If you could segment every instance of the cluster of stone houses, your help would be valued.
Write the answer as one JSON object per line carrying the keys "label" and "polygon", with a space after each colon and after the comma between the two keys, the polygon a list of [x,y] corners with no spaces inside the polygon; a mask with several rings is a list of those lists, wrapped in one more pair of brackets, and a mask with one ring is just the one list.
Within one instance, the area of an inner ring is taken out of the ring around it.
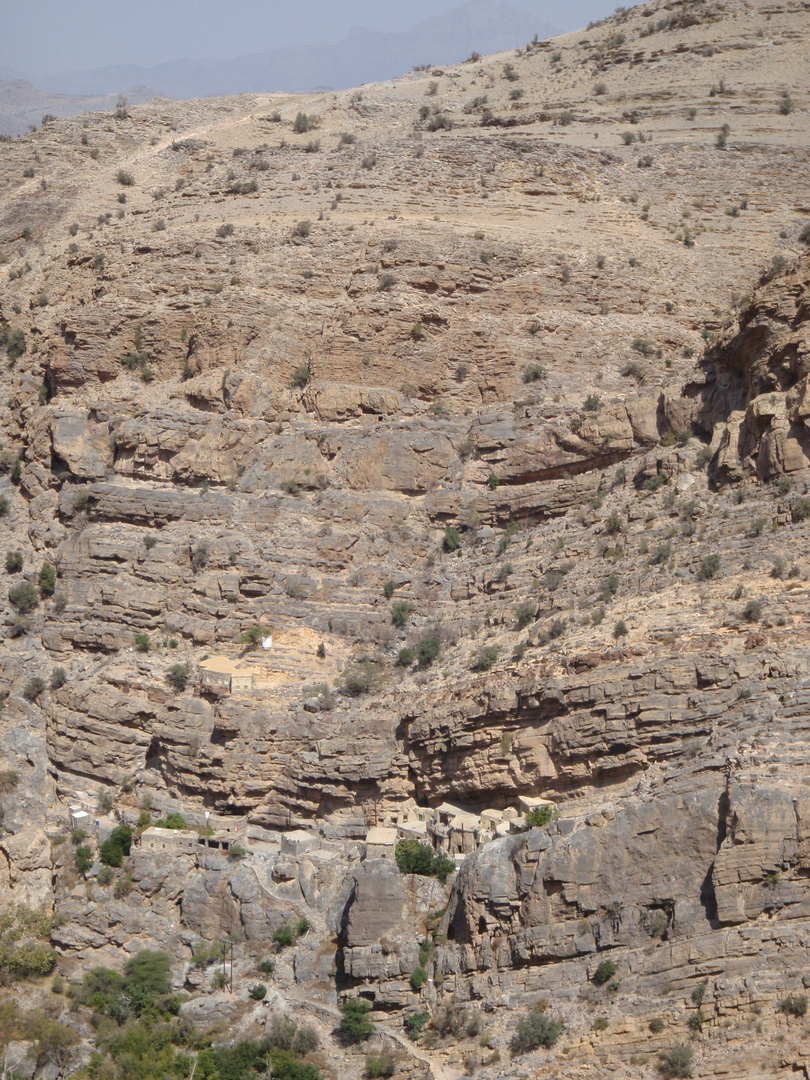
{"label": "cluster of stone houses", "polygon": [[366,858],[394,858],[397,842],[414,839],[428,845],[459,863],[482,845],[499,837],[526,829],[526,814],[536,806],[546,804],[547,800],[525,797],[519,797],[519,808],[489,809],[477,812],[449,802],[444,802],[434,808],[420,806],[413,800],[409,800],[395,812],[384,817],[383,824],[370,828],[366,837]]}
{"label": "cluster of stone houses", "polygon": [[[526,813],[548,800],[520,797],[518,807],[475,811],[446,801],[433,808],[420,806],[411,798],[396,809],[382,815],[382,821],[354,837],[365,842],[365,857],[395,860],[397,843],[404,840],[417,840],[446,855],[460,865],[464,858],[490,840],[526,829]],[[136,839],[137,851],[158,855],[190,855],[200,862],[208,856],[228,855],[237,844],[240,854],[255,855],[303,856],[318,853],[318,857],[340,849],[348,840],[328,841],[319,829],[292,829],[279,835],[248,824],[245,818],[184,809],[182,813],[187,827],[180,830],[155,824],[144,829]],[[92,823],[90,814],[79,804],[69,806],[69,823],[74,827]],[[152,810],[153,820],[177,807]]]}

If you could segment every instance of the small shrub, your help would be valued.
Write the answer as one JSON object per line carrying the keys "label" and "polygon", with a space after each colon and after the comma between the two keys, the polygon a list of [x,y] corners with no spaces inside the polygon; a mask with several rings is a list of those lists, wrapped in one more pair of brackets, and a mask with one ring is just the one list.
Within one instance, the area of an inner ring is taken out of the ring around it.
{"label": "small shrub", "polygon": [[302,389],[307,386],[311,376],[310,368],[307,366],[301,366],[294,370],[292,378],[292,384],[294,388]]}
{"label": "small shrub", "polygon": [[191,675],[191,665],[188,661],[184,663],[177,663],[169,667],[167,674],[167,679],[172,687],[177,692],[181,692],[186,689]]}
{"label": "small shrub", "polygon": [[523,382],[526,384],[544,380],[546,376],[546,371],[542,364],[538,363],[533,363],[526,367],[523,374]]}
{"label": "small shrub", "polygon": [[591,394],[586,397],[583,406],[584,411],[589,412],[598,412],[601,407],[601,401],[598,395],[594,394]]}
{"label": "small shrub", "polygon": [[392,580],[389,579],[384,583],[383,590],[385,598],[390,600],[392,597],[396,588],[396,583]]}
{"label": "small shrub", "polygon": [[388,1051],[384,1050],[381,1054],[367,1057],[365,1065],[365,1076],[371,1080],[382,1077],[392,1077],[396,1069],[396,1063],[394,1059]]}
{"label": "small shrub", "polygon": [[428,634],[420,640],[417,646],[416,653],[419,665],[423,669],[429,667],[438,656],[440,652],[440,640],[436,634]]}
{"label": "small shrub", "polygon": [[500,483],[499,478],[496,474],[490,473],[487,479],[487,485],[489,490],[493,491],[497,489]]}
{"label": "small shrub", "polygon": [[762,605],[761,601],[752,599],[748,601],[742,613],[743,618],[747,621],[751,622],[755,622],[759,621],[762,615]]}
{"label": "small shrub", "polygon": [[19,774],[14,770],[2,770],[0,773],[0,794],[6,794],[15,789],[19,782]]}
{"label": "small shrub", "polygon": [[611,535],[615,535],[624,531],[624,524],[623,520],[618,512],[613,510],[606,521],[606,531]]}
{"label": "small shrub", "polygon": [[16,573],[22,570],[24,561],[22,552],[18,551],[7,551],[6,556],[6,571],[9,573]]}
{"label": "small shrub", "polygon": [[427,980],[427,973],[423,967],[418,967],[411,973],[410,980],[411,989],[417,992],[423,987]]}
{"label": "small shrub", "polygon": [[527,600],[520,603],[515,610],[515,616],[517,628],[521,629],[528,625],[534,620],[537,610],[537,606],[535,602]]}
{"label": "small shrub", "polygon": [[349,998],[340,1006],[341,1016],[340,1029],[345,1038],[351,1042],[359,1042],[369,1038],[375,1029],[368,1017],[371,1007],[370,1002],[357,998]]}
{"label": "small shrub", "polygon": [[0,327],[0,348],[4,343],[9,361],[13,362],[20,358],[25,352],[27,347],[25,335],[23,329],[16,329],[10,332],[4,342],[3,338],[2,327]]}
{"label": "small shrub", "polygon": [[430,118],[426,126],[428,132],[435,132],[441,130],[451,130],[453,125],[449,117],[443,113],[438,113]]}
{"label": "small shrub", "polygon": [[274,931],[272,935],[272,940],[279,950],[293,945],[296,940],[296,936],[294,928],[291,924],[285,923]]}
{"label": "small shrub", "polygon": [[407,647],[402,649],[398,652],[396,663],[397,666],[405,668],[410,667],[414,662],[415,658],[415,654],[413,650]]}
{"label": "small shrub", "polygon": [[700,1032],[702,1030],[705,1019],[705,1014],[699,1009],[690,1014],[687,1020],[687,1025],[690,1031],[694,1033]]}
{"label": "small shrub", "polygon": [[50,596],[54,593],[56,578],[56,570],[51,564],[46,562],[42,566],[39,575],[39,584],[40,590],[43,596]]}
{"label": "small shrub", "polygon": [[673,1048],[665,1055],[660,1064],[660,1070],[666,1078],[691,1078],[692,1047],[680,1045]]}
{"label": "small shrub", "polygon": [[553,804],[537,805],[525,814],[526,824],[530,827],[545,827],[553,820],[555,812]]}
{"label": "small shrub", "polygon": [[221,224],[216,230],[216,237],[223,238],[230,237],[234,232],[234,228],[233,224]]}
{"label": "small shrub", "polygon": [[791,508],[792,520],[795,522],[801,522],[810,517],[810,497],[801,497],[796,499]]}
{"label": "small shrub", "polygon": [[29,581],[20,581],[10,589],[8,595],[10,603],[21,616],[30,613],[37,606],[39,599],[36,589]]}
{"label": "small shrub", "polygon": [[57,690],[66,684],[67,680],[67,673],[63,667],[55,667],[52,672],[50,682],[50,686],[51,690]]}
{"label": "small shrub", "polygon": [[623,637],[626,637],[629,631],[626,624],[622,619],[615,624],[613,631],[613,637],[617,640]]}
{"label": "small shrub", "polygon": [[207,565],[209,551],[207,543],[201,543],[192,549],[190,560],[192,569],[197,573]]}
{"label": "small shrub", "polygon": [[151,645],[151,641],[149,635],[144,633],[136,634],[135,641],[135,645],[138,652],[146,653],[150,651]]}
{"label": "small shrub", "polygon": [[340,687],[343,693],[351,697],[359,697],[374,690],[380,681],[381,671],[380,665],[371,661],[362,661],[346,668],[340,678]]}
{"label": "small shrub", "polygon": [[707,556],[701,561],[697,577],[702,581],[713,579],[718,575],[720,568],[720,556],[716,553]]}
{"label": "small shrub", "polygon": [[617,967],[614,961],[605,958],[598,966],[594,974],[593,978],[597,985],[601,986],[608,982],[617,971]]}
{"label": "small shrub", "polygon": [[481,647],[473,659],[469,669],[475,672],[481,672],[490,670],[497,660],[499,650],[497,646],[492,645]]}
{"label": "small shrub", "polygon": [[660,1034],[664,1029],[664,1020],[660,1017],[655,1017],[650,1020],[648,1027],[651,1033],[656,1034]]}
{"label": "small shrub", "polygon": [[391,615],[391,620],[394,625],[399,628],[403,627],[407,622],[413,609],[411,605],[403,600],[393,605]]}
{"label": "small shrub", "polygon": [[534,1011],[519,1021],[513,1041],[513,1048],[518,1052],[527,1052],[540,1047],[549,1048],[555,1044],[562,1030],[562,1022],[553,1019],[541,1011]]}
{"label": "small shrub", "polygon": [[302,220],[296,224],[293,230],[294,235],[300,238],[306,238],[310,236],[311,230],[311,221],[307,220]]}
{"label": "small shrub", "polygon": [[123,169],[119,169],[116,174],[116,181],[123,186],[134,186],[135,180],[133,174]]}
{"label": "small shrub", "polygon": [[28,680],[23,691],[23,696],[30,702],[36,701],[44,691],[46,687],[44,680],[35,676]]}
{"label": "small shrub", "polygon": [[310,130],[311,124],[310,118],[304,112],[299,112],[297,115],[293,124],[293,132],[296,134],[301,134],[306,133]]}
{"label": "small shrub", "polygon": [[443,547],[446,552],[452,552],[458,550],[461,545],[461,535],[457,528],[448,525],[445,529],[443,540]]}
{"label": "small shrub", "polygon": [[594,1022],[592,1026],[594,1031],[600,1032],[605,1030],[609,1027],[608,1020],[604,1017],[598,1017]]}
{"label": "small shrub", "polygon": [[429,1013],[425,1012],[417,1012],[406,1015],[404,1021],[404,1025],[409,1038],[413,1041],[418,1040],[423,1028],[430,1018]]}
{"label": "small shrub", "polygon": [[267,988],[265,984],[258,983],[250,988],[249,994],[251,999],[258,1001],[263,1000],[266,996],[267,992]]}
{"label": "small shrub", "polygon": [[796,1017],[803,1017],[806,1015],[808,1006],[808,999],[806,995],[797,995],[789,994],[779,1002],[778,1007],[779,1011],[786,1015],[790,1015]]}
{"label": "small shrub", "polygon": [[77,870],[81,873],[87,872],[93,864],[94,860],[92,849],[87,845],[83,845],[76,848],[74,855],[74,863]]}

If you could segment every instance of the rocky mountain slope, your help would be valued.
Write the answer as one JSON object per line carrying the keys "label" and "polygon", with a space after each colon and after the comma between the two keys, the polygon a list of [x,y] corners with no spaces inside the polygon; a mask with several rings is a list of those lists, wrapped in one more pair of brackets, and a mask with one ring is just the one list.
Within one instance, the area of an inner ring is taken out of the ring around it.
{"label": "rocky mountain slope", "polygon": [[[60,962],[69,978],[146,941],[189,963],[195,940],[234,930],[256,947],[291,915],[312,917],[314,932],[277,966],[279,991],[333,1007],[336,993],[365,992],[397,1020],[403,1009],[434,1010],[433,1067],[488,1075],[657,1075],[657,1053],[688,1043],[696,1076],[789,1076],[808,1071],[806,1020],[779,1007],[808,987],[807,577],[810,290],[807,85],[809,16],[803,4],[653,2],[574,35],[352,92],[142,105],[126,115],[59,121],[2,147],[0,159],[0,315],[4,328],[2,530],[9,590],[28,580],[34,599],[9,600],[2,653],[4,809],[0,882],[6,900],[57,906]],[[81,792],[135,818],[144,805],[239,816],[268,831],[320,828],[338,854],[234,868],[226,858],[195,868],[132,856],[129,895],[77,879],[58,832]],[[449,799],[475,810],[516,805],[520,796],[553,800],[559,815],[548,826],[482,846],[444,891],[366,860],[351,845],[410,798],[428,807]],[[545,998],[566,1029],[554,1048],[508,1062],[515,1015]],[[197,682],[198,664],[208,655],[238,658],[263,678],[252,693],[223,695]],[[449,1004],[484,1010],[492,1044],[453,1041],[435,1015]],[[425,988],[410,989],[425,918],[434,940]],[[269,652],[249,638],[258,627],[274,637]]]}

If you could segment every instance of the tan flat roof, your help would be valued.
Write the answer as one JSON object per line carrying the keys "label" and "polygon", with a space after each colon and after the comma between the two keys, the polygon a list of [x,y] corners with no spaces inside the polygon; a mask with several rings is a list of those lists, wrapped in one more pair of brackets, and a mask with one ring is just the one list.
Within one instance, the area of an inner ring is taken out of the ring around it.
{"label": "tan flat roof", "polygon": [[254,675],[253,668],[242,666],[239,661],[223,657],[211,657],[200,662],[200,667],[212,673],[227,675]]}
{"label": "tan flat roof", "polygon": [[366,837],[366,843],[371,844],[389,846],[395,846],[397,839],[397,829],[385,827],[371,827]]}

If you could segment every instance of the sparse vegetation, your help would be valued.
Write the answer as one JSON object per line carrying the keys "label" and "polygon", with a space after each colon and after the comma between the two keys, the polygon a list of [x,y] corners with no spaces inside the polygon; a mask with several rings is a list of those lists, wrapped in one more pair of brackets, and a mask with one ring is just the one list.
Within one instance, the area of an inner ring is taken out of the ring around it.
{"label": "sparse vegetation", "polygon": [[789,994],[779,1002],[778,1007],[779,1011],[785,1015],[792,1016],[799,1018],[803,1017],[807,1014],[808,1004],[808,999],[807,995],[801,994]]}

